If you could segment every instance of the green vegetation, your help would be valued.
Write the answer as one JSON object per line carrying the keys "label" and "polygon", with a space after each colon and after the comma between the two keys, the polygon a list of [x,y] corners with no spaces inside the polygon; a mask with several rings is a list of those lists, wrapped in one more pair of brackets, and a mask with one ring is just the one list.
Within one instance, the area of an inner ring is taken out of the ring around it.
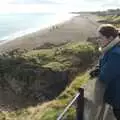
{"label": "green vegetation", "polygon": [[[23,53],[23,58],[25,58],[27,60],[32,62],[33,63],[45,68],[50,68],[57,71],[66,70],[75,65],[74,61],[77,62],[74,59],[74,57],[79,59],[78,62],[80,62],[80,61],[80,59],[83,60],[80,58],[82,58],[88,55],[91,59],[91,55],[92,57],[95,51],[95,49],[92,45],[88,44],[74,43],[69,43],[64,45],[63,45],[59,47],[54,47],[50,49],[45,49],[35,50],[28,52],[24,54]],[[81,61],[82,62],[83,62],[85,61]]]}
{"label": "green vegetation", "polygon": [[[0,70],[2,75],[5,74],[9,74],[13,77],[17,77],[17,79],[20,78],[20,82],[22,79],[23,81],[29,78],[25,78],[32,74],[34,76],[34,72],[32,73],[32,69],[34,71],[34,70],[43,68],[44,69],[50,69],[54,71],[65,71],[70,69],[71,68],[83,66],[84,64],[88,65],[89,64],[95,59],[92,57],[96,55],[95,47],[92,45],[88,43],[83,43],[83,44],[76,42],[78,43],[70,43],[63,45],[59,47],[54,47],[50,49],[41,49],[37,50],[27,51],[26,50],[22,51],[18,49],[5,53],[0,56]],[[24,76],[24,78],[21,77]]]}
{"label": "green vegetation", "polygon": [[[0,74],[3,79],[6,74],[9,75],[17,80],[21,82],[24,81],[25,85],[25,89],[32,84],[33,84],[36,79],[40,81],[41,81],[41,91],[44,90],[44,94],[55,99],[45,103],[46,99],[43,104],[39,104],[33,107],[34,106],[29,106],[25,108],[9,112],[0,112],[0,120],[52,120],[56,120],[57,117],[61,112],[64,108],[74,96],[80,86],[88,81],[89,77],[88,73],[86,71],[91,65],[94,61],[95,60],[97,51],[95,51],[95,47],[91,44],[87,43],[71,42],[73,43],[69,43],[59,46],[57,46],[45,49],[46,48],[42,48],[35,50],[29,51],[23,50],[25,51],[16,50],[6,53],[0,56],[0,71],[4,71],[0,73]],[[59,89],[63,90],[63,89],[57,87],[64,84],[59,82],[61,82],[60,80],[48,79],[46,74],[44,73],[52,72],[50,73],[54,72],[60,73],[64,71],[69,71],[71,74],[68,76],[73,79],[68,83],[66,87],[63,92],[59,91],[58,93],[55,92]],[[72,107],[69,112],[67,114],[67,119],[65,120],[73,120],[75,116],[75,111]],[[50,87],[54,82],[55,86]],[[28,88],[26,91],[31,93]],[[42,76],[41,71],[44,75],[44,80],[43,78],[43,74]],[[50,90],[55,87],[52,91]]]}
{"label": "green vegetation", "polygon": [[[84,73],[86,74],[80,74],[77,76],[76,77],[73,81],[60,95],[60,96],[57,97],[56,100],[55,100],[48,102],[45,103],[41,105],[38,105],[34,107],[28,107],[28,108],[15,111],[11,112],[1,112],[0,115],[0,120],[34,120],[32,119],[37,120],[56,120],[56,119],[58,116],[69,102],[74,96],[77,91],[77,90],[81,85],[85,83],[89,80],[89,76],[88,73]],[[72,108],[68,112],[65,117],[67,118],[64,120],[73,120],[75,117],[75,110],[76,109]]]}
{"label": "green vegetation", "polygon": [[111,15],[99,16],[99,20],[100,18],[99,22],[104,23],[109,23],[114,25],[119,28],[120,26],[120,15],[115,15],[117,14],[113,15],[115,14]]}
{"label": "green vegetation", "polygon": [[[86,72],[86,74],[80,74],[76,77],[68,88],[66,88],[66,90],[61,93],[61,94],[55,101],[51,102],[48,106],[49,106],[48,109],[45,109],[42,116],[41,115],[41,120],[49,120],[47,119],[51,120],[55,120],[58,115],[65,107],[69,102],[74,97],[76,92],[77,92],[78,88],[80,88],[81,85],[85,83],[89,80],[89,76]],[[75,109],[71,108],[69,112],[68,112],[66,116],[66,120],[71,120],[75,119]],[[49,115],[51,115],[51,118],[49,118]],[[55,111],[57,112],[54,112]]]}

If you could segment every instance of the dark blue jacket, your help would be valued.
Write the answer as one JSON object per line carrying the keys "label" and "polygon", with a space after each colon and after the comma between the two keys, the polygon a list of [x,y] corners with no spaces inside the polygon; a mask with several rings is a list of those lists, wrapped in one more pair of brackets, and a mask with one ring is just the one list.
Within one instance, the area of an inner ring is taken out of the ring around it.
{"label": "dark blue jacket", "polygon": [[99,80],[101,80],[106,86],[104,97],[105,102],[106,102],[111,105],[115,107],[120,108],[120,46],[119,44],[113,47],[107,52],[104,55],[100,60],[100,71]]}

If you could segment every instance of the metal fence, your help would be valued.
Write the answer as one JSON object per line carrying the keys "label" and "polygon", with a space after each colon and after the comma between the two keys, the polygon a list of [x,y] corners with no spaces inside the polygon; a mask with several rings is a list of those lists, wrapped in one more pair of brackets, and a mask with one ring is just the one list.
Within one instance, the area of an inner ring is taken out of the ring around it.
{"label": "metal fence", "polygon": [[76,106],[76,116],[75,120],[83,120],[84,108],[84,89],[82,88],[81,87],[78,91],[78,92],[68,105],[66,107],[62,113],[61,113],[57,119],[58,120],[63,120],[64,117],[67,112],[75,102],[77,103]]}

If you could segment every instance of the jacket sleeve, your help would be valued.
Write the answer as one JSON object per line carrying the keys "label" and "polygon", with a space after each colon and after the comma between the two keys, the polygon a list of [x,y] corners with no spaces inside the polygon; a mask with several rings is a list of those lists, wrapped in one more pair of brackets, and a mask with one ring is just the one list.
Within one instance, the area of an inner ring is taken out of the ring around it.
{"label": "jacket sleeve", "polygon": [[105,84],[109,84],[110,81],[117,78],[120,74],[120,54],[114,53],[112,53],[109,57],[107,61],[100,69],[99,80],[104,82]]}

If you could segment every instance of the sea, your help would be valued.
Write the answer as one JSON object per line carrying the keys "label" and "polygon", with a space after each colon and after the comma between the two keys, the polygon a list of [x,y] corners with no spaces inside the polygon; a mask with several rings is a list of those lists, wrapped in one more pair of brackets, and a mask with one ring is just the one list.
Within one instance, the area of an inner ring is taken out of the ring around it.
{"label": "sea", "polygon": [[68,20],[75,16],[75,15],[67,13],[63,14],[65,13],[57,14],[59,13],[8,13],[10,14],[4,13],[6,14],[0,14],[0,42],[5,41],[7,41],[15,39],[15,38],[23,36],[30,33],[36,32],[36,31],[44,29],[56,24],[58,24]]}

